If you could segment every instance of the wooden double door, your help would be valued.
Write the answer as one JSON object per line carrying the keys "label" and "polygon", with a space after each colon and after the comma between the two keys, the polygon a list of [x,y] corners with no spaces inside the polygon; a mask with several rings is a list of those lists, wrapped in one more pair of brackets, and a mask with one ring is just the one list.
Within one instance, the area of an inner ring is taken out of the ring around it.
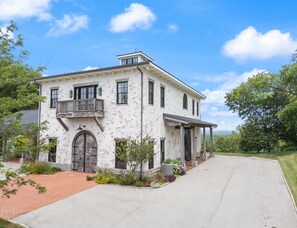
{"label": "wooden double door", "polygon": [[72,168],[74,171],[87,172],[95,172],[96,170],[97,158],[97,145],[96,140],[94,136],[88,132],[80,132],[75,138],[73,144],[72,164]]}

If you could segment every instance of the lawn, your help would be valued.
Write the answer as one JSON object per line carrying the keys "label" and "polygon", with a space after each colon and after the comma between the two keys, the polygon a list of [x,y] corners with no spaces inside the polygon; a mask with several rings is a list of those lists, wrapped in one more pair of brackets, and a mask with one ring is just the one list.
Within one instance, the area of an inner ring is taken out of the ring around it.
{"label": "lawn", "polygon": [[265,158],[270,159],[278,160],[279,162],[285,177],[293,196],[296,204],[297,202],[297,152],[295,151],[293,152],[281,152],[261,153],[227,153],[217,152],[217,154],[233,156],[255,157]]}
{"label": "lawn", "polygon": [[14,223],[12,223],[6,220],[0,218],[0,227],[3,228],[1,227],[5,228],[3,227],[8,228],[22,228],[24,227]]}

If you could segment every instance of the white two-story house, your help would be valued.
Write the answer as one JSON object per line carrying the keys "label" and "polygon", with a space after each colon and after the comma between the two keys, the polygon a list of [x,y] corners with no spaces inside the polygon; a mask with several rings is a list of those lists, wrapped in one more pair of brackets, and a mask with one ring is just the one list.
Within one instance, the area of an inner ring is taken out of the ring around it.
{"label": "white two-story house", "polygon": [[212,134],[212,128],[217,125],[200,120],[200,100],[207,98],[154,63],[153,59],[141,52],[136,52],[117,56],[120,64],[116,66],[86,71],[75,72],[39,78],[34,81],[40,86],[40,94],[46,98],[39,106],[39,122],[48,121],[48,129],[42,132],[40,137],[45,138],[50,142],[55,142],[56,146],[49,153],[45,153],[40,156],[40,160],[54,163],[64,169],[86,172],[94,172],[96,167],[118,169],[129,169],[124,162],[118,159],[115,154],[116,148],[120,141],[124,141],[130,138],[139,138],[149,136],[155,140],[154,150],[155,154],[154,159],[144,165],[144,171],[154,171],[160,168],[162,161],[168,158],[177,158],[183,162],[192,160],[194,165],[196,157],[200,154],[201,143],[200,132],[203,127],[205,139],[205,128],[210,128]]}

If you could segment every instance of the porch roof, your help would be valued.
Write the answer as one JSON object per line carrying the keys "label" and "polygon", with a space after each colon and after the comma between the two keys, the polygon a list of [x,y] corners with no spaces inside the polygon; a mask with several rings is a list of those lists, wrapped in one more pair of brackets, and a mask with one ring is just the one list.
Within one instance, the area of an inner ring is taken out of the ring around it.
{"label": "porch roof", "polygon": [[200,120],[201,119],[192,118],[181,116],[171,114],[163,113],[163,119],[171,121],[176,122],[183,125],[191,125],[201,127],[209,127],[213,128],[217,127],[217,124],[212,123]]}

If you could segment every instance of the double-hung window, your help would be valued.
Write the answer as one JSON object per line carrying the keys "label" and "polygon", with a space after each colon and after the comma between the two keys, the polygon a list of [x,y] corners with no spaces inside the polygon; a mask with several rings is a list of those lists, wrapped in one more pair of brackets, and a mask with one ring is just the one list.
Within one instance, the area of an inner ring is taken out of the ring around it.
{"label": "double-hung window", "polygon": [[183,107],[184,109],[188,109],[188,101],[187,96],[185,93],[183,96]]}
{"label": "double-hung window", "polygon": [[199,102],[196,103],[196,107],[197,111],[196,109],[197,114],[196,112],[197,116],[199,116]]}
{"label": "double-hung window", "polygon": [[56,157],[57,143],[57,139],[55,138],[50,138],[49,141],[50,149],[48,155],[48,161],[51,162],[56,162]]}
{"label": "double-hung window", "polygon": [[154,82],[150,81],[149,80],[148,89],[148,93],[149,91],[148,96],[148,103],[152,105],[154,104]]}
{"label": "double-hung window", "polygon": [[128,104],[128,81],[119,81],[121,82],[117,82],[117,104]]}
{"label": "double-hung window", "polygon": [[192,99],[192,115],[195,115],[195,101],[196,100]]}
{"label": "double-hung window", "polygon": [[126,163],[125,161],[120,159],[119,157],[125,153],[127,153],[126,148],[127,141],[117,141],[116,143],[115,160],[115,168],[120,169],[126,169]]}
{"label": "double-hung window", "polygon": [[58,95],[58,89],[51,89],[50,104],[50,108],[55,108],[57,107]]}
{"label": "double-hung window", "polygon": [[161,86],[160,89],[160,107],[165,107],[165,87]]}
{"label": "double-hung window", "polygon": [[165,158],[165,141],[166,140],[162,139],[160,141],[160,163],[162,164],[164,162]]}

